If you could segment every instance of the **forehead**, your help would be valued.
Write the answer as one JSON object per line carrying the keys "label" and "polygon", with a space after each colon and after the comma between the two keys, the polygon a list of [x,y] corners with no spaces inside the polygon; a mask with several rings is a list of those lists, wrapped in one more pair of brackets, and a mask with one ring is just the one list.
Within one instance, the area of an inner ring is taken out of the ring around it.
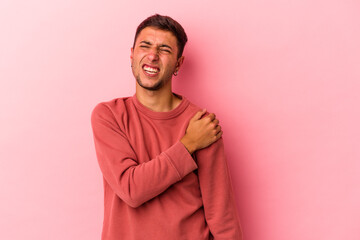
{"label": "forehead", "polygon": [[171,46],[172,47],[176,47],[177,45],[177,40],[173,33],[172,32],[153,27],[145,27],[139,34],[136,41],[136,44],[138,44],[142,41],[147,41],[153,44],[157,45],[166,44]]}

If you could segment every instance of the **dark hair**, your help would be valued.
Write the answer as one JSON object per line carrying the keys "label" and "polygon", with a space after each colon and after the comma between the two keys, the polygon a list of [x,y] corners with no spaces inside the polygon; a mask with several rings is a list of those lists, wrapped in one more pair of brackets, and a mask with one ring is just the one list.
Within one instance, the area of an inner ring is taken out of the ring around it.
{"label": "dark hair", "polygon": [[177,40],[177,44],[179,52],[177,57],[179,58],[181,57],[186,43],[188,39],[186,34],[182,26],[176,21],[170,17],[168,16],[164,16],[157,14],[156,14],[149,17],[142,22],[137,28],[134,40],[133,47],[135,46],[135,43],[138,36],[143,29],[147,27],[153,27],[173,33]]}

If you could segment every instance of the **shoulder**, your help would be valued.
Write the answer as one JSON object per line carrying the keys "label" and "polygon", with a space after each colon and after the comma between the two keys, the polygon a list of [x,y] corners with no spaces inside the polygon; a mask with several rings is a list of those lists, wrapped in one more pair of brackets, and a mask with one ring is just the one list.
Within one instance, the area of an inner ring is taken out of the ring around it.
{"label": "shoulder", "polygon": [[115,98],[111,100],[107,101],[99,102],[101,103],[96,104],[92,111],[92,115],[97,114],[107,114],[111,113],[114,115],[116,115],[122,112],[126,111],[126,105],[130,98],[131,97],[123,97],[121,98]]}
{"label": "shoulder", "polygon": [[187,111],[195,114],[196,112],[201,110],[202,108],[192,102],[193,101],[184,96],[182,96],[188,104]]}
{"label": "shoulder", "polygon": [[[187,99],[187,101],[189,101],[189,105],[187,111],[190,116],[190,117],[194,116],[197,112],[202,110],[207,107],[197,105]],[[203,115],[205,116],[209,114],[209,112],[207,112]]]}
{"label": "shoulder", "polygon": [[94,121],[101,119],[110,121],[114,121],[118,122],[126,116],[128,107],[126,106],[130,103],[128,103],[131,98],[132,97],[124,97],[120,98],[115,98],[111,100],[107,101],[99,102],[101,103],[96,104],[91,113],[91,120]]}

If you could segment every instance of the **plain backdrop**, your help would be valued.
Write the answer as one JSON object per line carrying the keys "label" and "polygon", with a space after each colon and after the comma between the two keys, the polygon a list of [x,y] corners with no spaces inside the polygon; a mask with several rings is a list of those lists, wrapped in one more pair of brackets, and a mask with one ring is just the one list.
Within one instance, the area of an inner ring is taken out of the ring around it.
{"label": "plain backdrop", "polygon": [[224,130],[224,140],[239,213],[246,240],[360,240],[360,93],[360,2],[355,0],[292,0],[176,1],[160,0],[148,1],[52,0],[0,0],[0,239],[68,240],[77,239],[95,240],[100,238],[103,216],[103,200],[102,177],[95,155],[90,122],[91,111],[97,103],[119,97],[130,96],[135,93],[135,81],[130,70],[130,52],[136,27],[145,18],[156,13],[168,15],[180,22],[186,30],[189,40],[184,53],[185,62],[174,82],[174,92],[184,95],[194,103],[216,113]]}

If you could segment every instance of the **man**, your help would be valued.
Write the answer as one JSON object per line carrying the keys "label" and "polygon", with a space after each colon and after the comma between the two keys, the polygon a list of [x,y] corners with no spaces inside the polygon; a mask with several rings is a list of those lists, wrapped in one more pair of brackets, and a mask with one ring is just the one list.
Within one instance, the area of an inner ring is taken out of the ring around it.
{"label": "man", "polygon": [[243,239],[236,209],[227,165],[224,153],[221,128],[214,114],[210,114],[191,103],[184,97],[172,92],[172,76],[177,74],[184,60],[182,54],[187,38],[181,25],[168,16],[155,15],[146,19],[138,26],[130,56],[132,71],[136,81],[136,93],[132,97],[118,98],[98,104],[93,110],[91,119],[98,162],[103,175],[104,191],[104,217],[102,235],[103,240],[188,240],[229,239],[234,240]]}

